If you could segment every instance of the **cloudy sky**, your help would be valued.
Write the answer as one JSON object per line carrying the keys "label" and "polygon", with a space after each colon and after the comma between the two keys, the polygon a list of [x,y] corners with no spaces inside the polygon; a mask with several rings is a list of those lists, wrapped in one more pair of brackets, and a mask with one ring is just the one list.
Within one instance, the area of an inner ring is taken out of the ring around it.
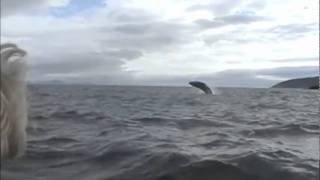
{"label": "cloudy sky", "polygon": [[202,80],[213,86],[227,86],[268,87],[276,82],[291,78],[319,75],[319,3],[315,0],[206,0],[199,1],[189,0],[23,0],[1,0],[1,43],[10,41],[16,43],[28,52],[29,74],[29,80],[34,82],[43,81],[59,80],[70,83],[113,84],[111,85],[186,85],[189,80]]}

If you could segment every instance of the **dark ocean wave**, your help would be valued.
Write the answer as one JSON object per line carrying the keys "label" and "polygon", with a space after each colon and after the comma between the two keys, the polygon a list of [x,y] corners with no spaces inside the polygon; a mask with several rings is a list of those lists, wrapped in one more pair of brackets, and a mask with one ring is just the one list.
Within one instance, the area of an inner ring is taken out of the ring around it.
{"label": "dark ocean wave", "polygon": [[18,180],[168,180],[313,180],[319,179],[319,137],[318,102],[313,101],[317,96],[317,92],[293,90],[295,91],[260,89],[220,89],[220,94],[215,96],[208,96],[196,93],[188,88],[159,88],[79,86],[35,86],[31,88],[28,134],[28,145],[26,155],[16,160],[1,161],[1,179]]}
{"label": "dark ocean wave", "polygon": [[252,130],[250,135],[257,136],[268,136],[287,135],[295,135],[302,134],[300,135],[306,134],[304,135],[316,134],[320,134],[320,126],[318,125],[312,125],[294,124],[287,124],[289,125],[285,125],[279,126],[266,128],[260,129],[256,129]]}
{"label": "dark ocean wave", "polygon": [[197,179],[206,180],[218,179],[225,180],[262,180],[262,179],[255,175],[250,174],[243,171],[239,168],[235,166],[217,161],[209,160],[205,161],[203,161],[189,164],[185,166],[183,166],[173,171],[163,175],[158,178],[155,179],[160,180],[193,180]]}
{"label": "dark ocean wave", "polygon": [[[175,152],[167,153],[149,154],[142,156],[143,160],[132,165],[123,166],[126,168],[119,168],[123,170],[112,177],[104,178],[100,179],[111,179],[128,180],[132,179],[147,180],[194,180],[198,179],[205,180],[217,179],[224,180],[270,180],[268,179],[277,180],[295,180],[312,179],[320,175],[314,172],[315,169],[311,169],[302,175],[299,171],[298,167],[292,168],[285,168],[281,167],[281,164],[275,164],[263,155],[252,154],[240,159],[235,159],[231,162],[224,162],[216,160],[197,160],[199,158]],[[128,156],[139,157],[138,154],[125,153],[121,152],[120,153],[104,155],[103,158],[98,158],[99,161],[104,161],[104,166],[108,161],[110,164],[115,163],[115,167],[121,162],[120,158],[127,158]]]}
{"label": "dark ocean wave", "polygon": [[164,118],[154,117],[145,117],[141,118],[132,119],[133,121],[137,121],[142,123],[145,125],[152,125],[156,126],[161,125],[176,127],[176,128],[185,130],[189,129],[193,129],[199,127],[232,127],[234,126],[226,122],[222,122],[211,120],[191,118],[175,119]]}

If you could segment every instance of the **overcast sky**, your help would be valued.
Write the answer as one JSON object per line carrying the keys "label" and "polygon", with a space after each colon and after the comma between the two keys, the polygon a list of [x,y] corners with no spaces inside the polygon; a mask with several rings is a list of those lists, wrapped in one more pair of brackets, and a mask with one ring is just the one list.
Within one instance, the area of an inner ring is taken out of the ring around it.
{"label": "overcast sky", "polygon": [[268,87],[279,81],[291,78],[319,75],[319,2],[315,0],[206,0],[199,1],[189,0],[23,0],[1,0],[1,43],[10,41],[16,43],[28,52],[29,76],[29,81],[37,81],[60,80],[72,83],[82,83],[128,85],[187,85],[188,81],[195,80],[202,80],[213,86],[229,86]]}

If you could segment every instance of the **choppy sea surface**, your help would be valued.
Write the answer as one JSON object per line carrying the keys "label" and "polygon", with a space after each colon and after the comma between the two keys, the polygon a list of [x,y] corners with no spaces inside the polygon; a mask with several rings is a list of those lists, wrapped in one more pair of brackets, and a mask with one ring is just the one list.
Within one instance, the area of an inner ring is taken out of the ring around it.
{"label": "choppy sea surface", "polygon": [[196,89],[189,87],[151,87],[51,85],[32,85],[29,89],[29,110],[28,145],[26,155],[20,159],[1,161],[1,179],[30,180],[319,180],[319,90],[217,88],[214,96],[199,93]]}

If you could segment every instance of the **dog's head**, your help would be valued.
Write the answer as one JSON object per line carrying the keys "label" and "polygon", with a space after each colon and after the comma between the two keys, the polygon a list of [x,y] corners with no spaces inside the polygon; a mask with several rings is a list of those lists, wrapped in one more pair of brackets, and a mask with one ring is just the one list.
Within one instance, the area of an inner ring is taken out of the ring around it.
{"label": "dog's head", "polygon": [[1,45],[1,76],[3,76],[7,78],[18,80],[24,80],[26,75],[26,62],[24,56],[25,58],[26,53],[25,51],[19,48],[14,44],[10,43],[6,43],[6,44]]}

